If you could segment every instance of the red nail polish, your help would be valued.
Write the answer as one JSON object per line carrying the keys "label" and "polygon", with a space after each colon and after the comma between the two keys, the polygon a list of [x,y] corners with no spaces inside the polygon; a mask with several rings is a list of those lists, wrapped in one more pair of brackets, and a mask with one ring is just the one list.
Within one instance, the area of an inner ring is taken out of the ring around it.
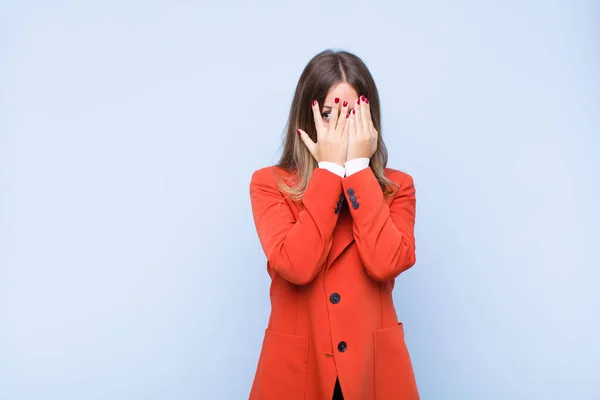
{"label": "red nail polish", "polygon": [[336,104],[339,103],[340,99],[336,97],[334,100]]}
{"label": "red nail polish", "polygon": [[344,100],[343,105],[345,108],[348,104],[348,102],[346,101],[345,102]]}
{"label": "red nail polish", "polygon": [[360,96],[362,101],[365,101],[365,97],[366,96],[362,95]]}
{"label": "red nail polish", "polygon": [[317,104],[317,101],[315,100],[313,100],[312,104],[313,106]]}
{"label": "red nail polish", "polygon": [[346,116],[346,118],[348,118],[350,114],[349,111]]}
{"label": "red nail polish", "polygon": [[301,133],[299,129],[297,129],[297,134],[300,135],[301,135]]}
{"label": "red nail polish", "polygon": [[353,108],[352,113],[353,114],[355,114],[355,110]]}
{"label": "red nail polish", "polygon": [[367,104],[369,104],[369,102],[368,98],[365,98],[366,105]]}

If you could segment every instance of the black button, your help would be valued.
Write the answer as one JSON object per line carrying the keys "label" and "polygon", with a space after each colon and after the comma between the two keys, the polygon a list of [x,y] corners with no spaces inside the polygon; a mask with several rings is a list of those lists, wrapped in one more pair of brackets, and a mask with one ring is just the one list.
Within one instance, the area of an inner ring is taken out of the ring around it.
{"label": "black button", "polygon": [[347,345],[345,341],[342,341],[338,343],[338,349],[340,352],[344,352],[347,348]]}
{"label": "black button", "polygon": [[357,198],[355,197],[357,196],[351,195],[349,198],[351,202],[356,202]]}
{"label": "black button", "polygon": [[340,295],[337,293],[333,293],[330,295],[330,299],[331,303],[336,304],[340,302]]}
{"label": "black button", "polygon": [[359,203],[357,202],[353,202],[352,205],[354,209],[360,208],[359,207]]}
{"label": "black button", "polygon": [[339,213],[343,203],[344,198],[342,193],[339,198],[336,206],[335,213],[337,214]]}
{"label": "black button", "polygon": [[340,212],[342,205],[344,201],[344,197],[340,197],[337,203],[336,210],[335,208],[335,213],[338,214]]}
{"label": "black button", "polygon": [[347,193],[348,195],[352,195],[354,194],[354,190],[352,188],[348,188]]}

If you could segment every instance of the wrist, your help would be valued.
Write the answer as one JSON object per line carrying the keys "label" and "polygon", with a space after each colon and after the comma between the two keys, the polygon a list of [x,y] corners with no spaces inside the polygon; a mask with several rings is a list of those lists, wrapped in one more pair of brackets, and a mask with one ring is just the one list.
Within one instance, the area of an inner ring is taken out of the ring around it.
{"label": "wrist", "polygon": [[323,163],[330,163],[338,165],[343,167],[345,163],[345,161],[337,160],[336,161],[332,160],[322,160],[318,161],[318,164]]}
{"label": "wrist", "polygon": [[326,169],[335,174],[343,178],[345,175],[345,169],[344,165],[341,165],[335,162],[325,161],[321,161],[319,162],[318,163],[318,167],[324,169]]}
{"label": "wrist", "polygon": [[349,176],[359,171],[369,167],[370,163],[370,158],[366,157],[359,157],[350,159],[345,162],[344,167],[346,171],[346,176]]}
{"label": "wrist", "polygon": [[361,159],[361,160],[365,160],[365,159],[370,161],[370,157],[367,155],[362,155],[354,154],[356,155],[351,155],[347,157],[344,163],[344,165],[350,161]]}

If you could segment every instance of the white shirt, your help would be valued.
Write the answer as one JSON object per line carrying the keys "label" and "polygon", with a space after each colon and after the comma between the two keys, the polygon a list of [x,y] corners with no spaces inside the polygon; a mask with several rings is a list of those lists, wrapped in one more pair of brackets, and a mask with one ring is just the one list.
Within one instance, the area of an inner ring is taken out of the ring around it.
{"label": "white shirt", "polygon": [[370,158],[364,158],[360,157],[362,158],[357,158],[346,161],[343,166],[339,164],[332,162],[326,161],[322,161],[318,163],[318,167],[326,169],[342,177],[349,176],[359,171],[368,167],[369,165]]}

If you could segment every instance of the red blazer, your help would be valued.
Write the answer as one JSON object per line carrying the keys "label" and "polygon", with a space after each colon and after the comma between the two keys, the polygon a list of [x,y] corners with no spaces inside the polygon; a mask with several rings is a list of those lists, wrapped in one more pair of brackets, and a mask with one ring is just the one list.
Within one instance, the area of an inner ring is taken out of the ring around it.
{"label": "red blazer", "polygon": [[415,264],[415,247],[414,230],[416,198],[412,176],[397,170],[386,168],[386,176],[400,185],[400,189],[385,201],[378,182],[370,167],[343,178],[325,169],[315,168],[301,202],[293,202],[278,189],[275,170],[284,178],[291,174],[274,165],[254,171],[251,179],[250,193],[253,216],[261,245],[267,258],[267,269],[271,279],[270,293],[271,312],[249,398],[253,400],[331,400],[337,375],[346,400],[417,400],[419,396],[411,361],[405,342],[403,324],[398,320],[392,297],[395,277]]}

